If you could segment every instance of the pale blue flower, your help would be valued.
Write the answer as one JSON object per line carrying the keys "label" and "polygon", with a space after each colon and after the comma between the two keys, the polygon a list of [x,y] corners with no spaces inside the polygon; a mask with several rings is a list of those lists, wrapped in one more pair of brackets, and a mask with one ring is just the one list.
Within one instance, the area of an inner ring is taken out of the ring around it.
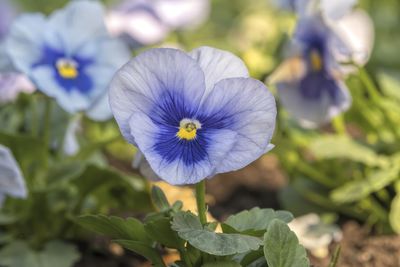
{"label": "pale blue flower", "polygon": [[0,144],[0,206],[6,196],[11,196],[17,198],[27,198],[27,191],[24,179],[18,164],[14,158],[10,150],[6,147]]}
{"label": "pale blue flower", "polygon": [[275,125],[276,107],[274,98],[263,83],[249,77],[247,68],[242,61],[230,53],[209,47],[201,47],[187,54],[179,50],[163,48],[149,50],[136,57],[118,71],[111,84],[109,94],[112,111],[123,135],[129,142],[138,146],[154,171],[160,178],[172,184],[193,184],[216,174],[240,169],[251,163],[272,148],[270,144]]}
{"label": "pale blue flower", "polygon": [[17,69],[28,75],[41,91],[49,96],[54,97],[62,108],[68,112],[73,113],[84,111],[91,118],[97,120],[104,120],[110,118],[111,114],[107,101],[107,87],[113,75],[118,68],[130,58],[129,50],[121,41],[110,38],[104,24],[104,9],[97,1],[72,1],[63,9],[55,12],[47,18],[41,14],[26,14],[17,18],[11,29],[7,44],[8,51]]}
{"label": "pale blue flower", "polygon": [[193,28],[203,23],[208,16],[210,7],[209,0],[126,0],[107,14],[106,21],[107,26],[111,34],[124,37],[131,41],[132,44],[147,45],[157,43],[163,40],[169,32],[178,29]]}

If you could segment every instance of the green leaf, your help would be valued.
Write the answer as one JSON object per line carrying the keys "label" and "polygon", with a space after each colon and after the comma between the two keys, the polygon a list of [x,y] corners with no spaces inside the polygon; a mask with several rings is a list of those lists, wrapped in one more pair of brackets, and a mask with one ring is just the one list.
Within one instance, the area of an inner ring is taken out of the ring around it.
{"label": "green leaf", "polygon": [[144,228],[150,238],[166,246],[166,247],[178,249],[181,248],[184,242],[179,237],[176,232],[174,232],[171,228],[171,223],[169,218],[162,218],[150,221],[145,224]]}
{"label": "green leaf", "polygon": [[14,241],[1,249],[0,254],[0,262],[2,266],[9,267],[41,267],[40,262],[39,255],[29,248],[29,247],[25,242],[19,241]]}
{"label": "green leaf", "polygon": [[400,78],[398,74],[385,72],[381,72],[378,76],[378,79],[381,85],[381,88],[384,94],[399,101],[400,101]]}
{"label": "green leaf", "polygon": [[33,251],[25,242],[19,241],[15,241],[3,248],[0,252],[0,260],[1,266],[10,267],[55,267],[53,266],[62,267],[72,267],[75,262],[81,257],[77,250],[73,245],[67,244],[60,241],[52,241],[46,244],[43,251]]}
{"label": "green leaf", "polygon": [[122,239],[127,240],[140,241],[144,243],[150,243],[151,241],[147,235],[144,227],[141,222],[134,218],[123,219],[118,217],[112,216],[108,217],[103,215],[86,215],[77,217],[76,222],[87,229],[110,237],[114,239]]}
{"label": "green leaf", "polygon": [[398,177],[400,169],[400,165],[395,164],[387,169],[380,170],[373,173],[368,177],[362,180],[353,181],[348,183],[334,190],[331,194],[331,199],[337,203],[347,203],[356,201],[362,199],[372,193],[380,190],[387,186],[396,180]]}
{"label": "green leaf", "polygon": [[386,157],[377,155],[374,151],[368,147],[356,142],[351,139],[347,137],[337,136],[322,136],[324,137],[317,138],[310,144],[309,148],[314,155],[319,159],[339,159],[352,161],[364,164],[372,167],[377,166],[386,166],[389,164],[389,160]]}
{"label": "green leaf", "polygon": [[244,233],[249,230],[256,231],[261,231],[261,237],[269,225],[274,219],[278,219],[288,223],[293,220],[293,216],[290,212],[284,211],[275,211],[272,209],[261,209],[257,207],[248,211],[246,210],[239,213],[235,215],[230,216],[222,225],[222,229],[226,232],[231,232],[232,230],[231,228],[235,229],[237,232]]}
{"label": "green leaf", "polygon": [[258,249],[262,243],[260,239],[255,237],[238,234],[224,234],[216,233],[202,226],[197,216],[190,212],[179,212],[174,215],[172,225],[172,229],[178,232],[178,235],[183,239],[187,241],[194,247],[202,251],[213,255],[224,256],[247,252]]}
{"label": "green leaf", "polygon": [[394,231],[398,234],[400,234],[400,192],[398,192],[396,197],[393,199],[390,210],[389,217],[390,224]]}
{"label": "green leaf", "polygon": [[169,210],[171,207],[164,193],[160,187],[154,185],[152,188],[151,193],[152,200],[154,205],[155,205],[158,210],[163,211]]}
{"label": "green leaf", "polygon": [[41,167],[47,156],[47,152],[42,140],[28,136],[22,135],[12,135],[4,133],[0,133],[0,143],[6,146],[12,150],[14,156],[18,162],[25,177],[26,178],[30,177],[34,173],[38,171]]}
{"label": "green leaf", "polygon": [[75,262],[80,259],[80,255],[75,246],[59,241],[52,241],[47,243],[43,251],[39,254],[39,258],[41,263],[41,267],[72,267]]}
{"label": "green leaf", "polygon": [[158,267],[161,266],[165,266],[165,265],[161,257],[156,251],[154,248],[149,245],[141,243],[141,242],[126,240],[113,240],[117,243],[130,250],[134,251],[134,252],[143,256],[152,262],[154,266]]}
{"label": "green leaf", "polygon": [[267,231],[264,237],[264,254],[267,261],[269,267],[308,267],[310,266],[306,251],[300,244],[296,236],[285,223],[279,220],[274,220],[269,226]]}
{"label": "green leaf", "polygon": [[233,261],[218,261],[216,262],[206,263],[201,266],[203,267],[240,267],[242,266],[238,263]]}
{"label": "green leaf", "polygon": [[144,182],[141,178],[134,177],[123,173],[111,167],[101,167],[94,165],[88,165],[82,174],[73,180],[73,183],[79,191],[79,196],[84,197],[89,195],[94,196],[100,207],[102,205],[108,209],[116,208],[121,209],[128,209],[138,211],[147,211],[151,210],[151,201]]}

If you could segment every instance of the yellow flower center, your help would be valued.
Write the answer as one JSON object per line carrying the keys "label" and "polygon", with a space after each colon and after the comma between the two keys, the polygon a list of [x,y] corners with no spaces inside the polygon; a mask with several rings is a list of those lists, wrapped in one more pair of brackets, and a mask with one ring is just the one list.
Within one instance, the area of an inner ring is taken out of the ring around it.
{"label": "yellow flower center", "polygon": [[190,140],[192,140],[196,138],[198,129],[201,129],[201,124],[196,120],[186,119],[182,119],[184,120],[181,120],[179,129],[176,135],[179,139]]}
{"label": "yellow flower center", "polygon": [[62,78],[67,79],[74,79],[78,77],[79,73],[78,69],[78,65],[76,61],[70,59],[66,59],[62,58],[64,59],[59,59],[56,64],[56,67],[59,74]]}
{"label": "yellow flower center", "polygon": [[312,52],[311,50],[310,57],[311,67],[313,71],[321,71],[323,66],[323,63],[322,58],[319,52],[315,50],[313,50]]}

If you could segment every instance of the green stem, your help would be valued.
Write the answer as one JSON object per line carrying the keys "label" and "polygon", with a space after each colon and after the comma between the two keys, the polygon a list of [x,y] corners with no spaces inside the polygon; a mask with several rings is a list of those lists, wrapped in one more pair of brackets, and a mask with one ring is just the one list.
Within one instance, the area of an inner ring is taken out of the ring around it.
{"label": "green stem", "polygon": [[[44,123],[43,128],[43,134],[42,138],[44,146],[49,152],[50,149],[51,127],[51,119],[52,105],[52,101],[50,98],[46,98],[45,105]],[[48,166],[48,157],[49,159],[48,155],[46,158],[45,167],[47,170]]]}
{"label": "green stem", "polygon": [[193,266],[186,252],[186,250],[184,246],[182,246],[179,250],[179,251],[181,258],[185,263],[187,267],[191,267]]}
{"label": "green stem", "polygon": [[205,193],[206,191],[205,183],[205,180],[202,180],[202,181],[196,184],[196,198],[198,213],[199,219],[200,217],[200,222],[204,225],[207,223],[206,212]]}
{"label": "green stem", "polygon": [[324,186],[329,188],[333,188],[337,187],[337,185],[335,181],[327,178],[324,174],[320,172],[316,169],[307,164],[302,161],[298,161],[296,165],[296,168],[302,173],[312,180]]}
{"label": "green stem", "polygon": [[379,91],[375,85],[373,81],[366,70],[363,68],[359,68],[359,76],[365,87],[370,97],[374,102],[379,103],[379,99],[380,97]]}
{"label": "green stem", "polygon": [[345,136],[346,135],[347,135],[346,127],[344,119],[342,115],[340,115],[336,117],[332,120],[332,125],[337,134]]}

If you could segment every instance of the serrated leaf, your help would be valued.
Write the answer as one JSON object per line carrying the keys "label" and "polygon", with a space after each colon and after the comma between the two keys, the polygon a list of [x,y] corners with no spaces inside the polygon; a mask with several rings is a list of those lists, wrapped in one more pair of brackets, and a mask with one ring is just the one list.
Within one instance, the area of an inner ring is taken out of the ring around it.
{"label": "serrated leaf", "polygon": [[284,211],[275,211],[272,209],[261,209],[257,207],[248,211],[248,210],[243,211],[235,215],[231,215],[222,225],[222,229],[226,232],[230,232],[232,230],[225,226],[228,226],[234,229],[238,232],[243,233],[250,230],[255,231],[264,231],[260,233],[263,235],[265,230],[267,229],[269,225],[274,219],[278,219],[288,223],[293,220],[293,216],[290,212]]}
{"label": "serrated leaf", "polygon": [[145,230],[150,238],[162,244],[167,247],[179,249],[183,244],[184,242],[179,237],[176,232],[171,229],[171,223],[169,218],[159,218],[161,219],[152,220],[148,222],[144,225]]}
{"label": "serrated leaf", "polygon": [[139,241],[145,243],[150,243],[151,241],[147,235],[143,225],[141,222],[134,218],[123,219],[118,217],[112,216],[108,217],[103,215],[84,215],[77,218],[76,222],[87,229],[110,237],[114,239],[119,239]]}
{"label": "serrated leaf", "polygon": [[390,211],[389,216],[389,220],[390,224],[394,231],[398,234],[400,234],[400,192],[398,192],[396,197],[394,198],[392,202]]}
{"label": "serrated leaf", "polygon": [[180,212],[176,214],[175,213],[172,224],[172,229],[178,232],[178,235],[183,239],[187,241],[194,247],[202,251],[214,255],[221,256],[234,255],[232,254],[243,253],[258,249],[262,243],[260,239],[255,237],[238,234],[224,234],[216,233],[202,226],[199,220],[199,218],[192,213],[188,212]]}
{"label": "serrated leaf", "polygon": [[399,174],[400,166],[396,164],[390,168],[377,171],[373,173],[368,177],[362,180],[353,181],[346,184],[332,191],[331,196],[332,200],[338,203],[344,203],[353,202],[362,199],[372,193],[380,190],[387,186],[393,182],[397,179]]}
{"label": "serrated leaf", "polygon": [[141,255],[146,258],[152,262],[154,266],[159,267],[165,266],[161,257],[156,251],[154,248],[149,245],[144,244],[140,242],[128,240],[113,240],[117,243],[128,249],[133,251],[138,254]]}
{"label": "serrated leaf", "polygon": [[269,226],[264,236],[264,254],[269,267],[308,267],[310,266],[306,251],[299,243],[298,239],[295,234],[295,233],[291,231],[287,224],[279,220],[274,220]]}
{"label": "serrated leaf", "polygon": [[171,208],[171,207],[164,193],[160,187],[153,185],[151,192],[151,194],[152,200],[155,206],[161,211],[165,211]]}
{"label": "serrated leaf", "polygon": [[365,164],[372,167],[377,166],[386,166],[389,164],[389,160],[386,157],[378,155],[373,150],[368,147],[356,142],[351,139],[347,137],[337,136],[322,136],[324,137],[317,138],[310,144],[309,148],[314,155],[319,159],[340,159],[352,161]]}

